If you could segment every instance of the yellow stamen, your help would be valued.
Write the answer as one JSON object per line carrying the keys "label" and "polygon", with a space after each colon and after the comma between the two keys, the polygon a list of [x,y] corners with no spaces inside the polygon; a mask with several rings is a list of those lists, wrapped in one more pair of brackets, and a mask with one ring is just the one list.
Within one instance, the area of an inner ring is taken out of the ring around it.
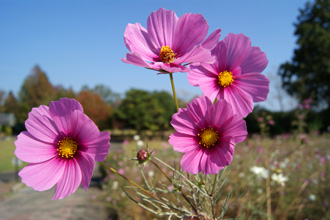
{"label": "yellow stamen", "polygon": [[57,154],[60,155],[62,157],[71,158],[75,155],[77,148],[78,145],[76,141],[72,140],[71,137],[65,137],[65,138],[58,142],[57,145],[60,147],[56,150],[60,153]]}
{"label": "yellow stamen", "polygon": [[221,87],[226,87],[230,85],[234,82],[235,77],[232,74],[232,72],[225,70],[225,71],[219,73],[218,77],[218,81],[219,85],[223,86]]}
{"label": "yellow stamen", "polygon": [[217,142],[219,138],[218,131],[217,131],[210,126],[209,128],[205,128],[201,129],[201,133],[198,133],[199,138],[200,136],[200,140],[199,144],[202,145],[207,148],[213,147]]}
{"label": "yellow stamen", "polygon": [[178,53],[174,53],[170,46],[162,46],[161,51],[160,49],[160,54],[159,56],[162,62],[167,63],[173,63],[175,59],[175,57],[177,54]]}

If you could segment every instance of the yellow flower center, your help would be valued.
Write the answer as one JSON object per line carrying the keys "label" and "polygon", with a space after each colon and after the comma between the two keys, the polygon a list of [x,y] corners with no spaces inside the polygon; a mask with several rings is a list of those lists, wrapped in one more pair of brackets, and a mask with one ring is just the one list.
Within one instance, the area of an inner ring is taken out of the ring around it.
{"label": "yellow flower center", "polygon": [[220,72],[218,76],[218,84],[222,86],[222,87],[226,87],[230,85],[234,82],[235,77],[232,74],[232,72],[224,71],[222,72]]}
{"label": "yellow flower center", "polygon": [[217,131],[210,126],[209,128],[205,128],[201,129],[201,133],[198,133],[199,138],[200,136],[200,140],[199,144],[200,144],[207,148],[213,147],[215,145],[219,138],[218,131]]}
{"label": "yellow flower center", "polygon": [[177,54],[178,53],[174,53],[170,46],[162,46],[161,51],[160,49],[160,54],[159,56],[162,62],[167,63],[173,63],[175,59],[175,57]]}
{"label": "yellow flower center", "polygon": [[58,142],[57,145],[60,147],[57,150],[59,155],[62,157],[71,158],[75,155],[77,148],[78,145],[76,141],[72,140],[71,137],[65,137],[65,138]]}

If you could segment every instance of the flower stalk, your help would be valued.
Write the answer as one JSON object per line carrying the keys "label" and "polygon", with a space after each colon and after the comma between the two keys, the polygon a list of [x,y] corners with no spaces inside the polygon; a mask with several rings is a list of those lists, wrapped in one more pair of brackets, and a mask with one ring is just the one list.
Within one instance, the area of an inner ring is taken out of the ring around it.
{"label": "flower stalk", "polygon": [[196,214],[198,213],[196,208],[195,207],[183,192],[182,193],[181,187],[179,187],[175,184],[173,184],[173,182],[168,176],[154,161],[150,160],[150,161],[156,168],[160,170],[163,175],[167,178],[170,183],[174,185],[175,188],[178,188],[181,193],[182,196],[192,208]]}
{"label": "flower stalk", "polygon": [[177,111],[179,110],[179,107],[177,98],[175,90],[174,82],[172,73],[169,73],[170,78],[171,82],[172,90],[175,103]]}
{"label": "flower stalk", "polygon": [[155,199],[157,199],[157,197],[146,190],[140,186],[136,183],[125,176],[121,174],[116,170],[113,168],[102,162],[102,164],[106,167],[112,172],[117,175],[118,175],[127,181],[131,184],[133,185],[142,191],[150,196]]}

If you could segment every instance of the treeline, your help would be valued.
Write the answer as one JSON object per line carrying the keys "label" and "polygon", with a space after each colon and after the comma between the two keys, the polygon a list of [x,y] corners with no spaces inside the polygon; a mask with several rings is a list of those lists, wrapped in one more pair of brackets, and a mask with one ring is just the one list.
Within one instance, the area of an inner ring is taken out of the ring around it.
{"label": "treeline", "polygon": [[[15,115],[17,122],[13,128],[13,133],[16,134],[25,129],[24,123],[33,107],[37,107],[41,105],[49,105],[50,101],[57,100],[62,97],[74,98],[79,101],[82,105],[86,114],[98,125],[101,130],[108,129],[136,129],[139,133],[146,130],[151,131],[166,131],[171,128],[170,123],[171,117],[176,111],[172,95],[165,91],[158,91],[152,92],[136,89],[132,89],[126,92],[125,97],[122,97],[105,85],[98,85],[93,88],[85,86],[78,92],[58,86],[52,85],[47,76],[39,66],[35,66],[32,70],[31,74],[27,76],[23,83],[17,97],[11,92],[0,91],[0,113],[12,113]],[[249,134],[266,132],[271,136],[286,133],[301,133],[317,131],[325,131],[330,128],[330,123],[327,111],[319,112],[313,110],[305,104],[296,109],[286,112],[272,112],[268,110],[256,107],[252,113],[245,119],[247,123]],[[186,107],[187,102],[179,100],[179,107]]]}
{"label": "treeline", "polygon": [[264,132],[268,135],[272,137],[283,134],[287,134],[320,133],[330,131],[330,121],[327,115],[329,114],[326,110],[320,111],[316,111],[312,109],[301,109],[297,108],[290,111],[280,112],[272,112],[266,109],[256,107],[252,113],[246,117],[247,126],[249,134]]}
{"label": "treeline", "polygon": [[57,100],[62,97],[74,98],[82,104],[84,111],[98,126],[101,130],[114,128],[123,129],[136,129],[139,131],[145,130],[160,131],[168,130],[170,125],[169,122],[173,113],[176,111],[172,96],[167,92],[163,91],[159,92],[150,92],[142,90],[132,89],[128,91],[122,99],[118,93],[114,92],[108,87],[104,85],[96,85],[93,89],[87,86],[83,86],[80,92],[74,92],[71,88],[67,89],[60,86],[54,86],[49,80],[46,74],[39,66],[35,66],[24,81],[19,92],[17,98],[11,90],[8,94],[4,91],[0,91],[0,113],[14,113],[17,123],[13,128],[13,132],[17,133],[25,129],[24,122],[28,118],[28,114],[33,107],[37,107],[41,105],[49,105],[49,101]]}

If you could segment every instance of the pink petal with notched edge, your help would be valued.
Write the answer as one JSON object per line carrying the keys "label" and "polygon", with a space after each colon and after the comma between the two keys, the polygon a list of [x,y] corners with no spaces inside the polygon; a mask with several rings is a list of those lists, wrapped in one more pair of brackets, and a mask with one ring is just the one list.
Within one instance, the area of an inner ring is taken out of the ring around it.
{"label": "pink petal with notched edge", "polygon": [[210,125],[210,122],[207,120],[209,115],[207,111],[208,109],[213,107],[212,103],[207,97],[203,96],[199,97],[201,98],[197,98],[187,105],[187,113],[189,114],[189,118],[194,121],[192,122],[194,123],[202,129]]}
{"label": "pink petal with notched edge", "polygon": [[106,131],[100,133],[98,138],[85,143],[85,149],[87,150],[82,150],[86,153],[93,154],[95,155],[95,160],[98,161],[104,161],[109,152],[110,144],[110,132]]}
{"label": "pink petal with notched edge", "polygon": [[216,61],[215,64],[218,68],[218,69],[217,73],[219,74],[220,72],[225,71],[225,70],[230,71],[230,69],[227,69],[226,63],[227,57],[227,45],[223,40],[219,42],[218,43],[214,49],[212,51],[212,55],[216,57]]}
{"label": "pink petal with notched edge", "polygon": [[204,63],[200,65],[190,65],[189,67],[190,69],[187,75],[188,82],[193,86],[199,86],[199,80],[205,77],[217,78],[218,74],[217,67],[213,64],[208,64]]}
{"label": "pink petal with notched edge", "polygon": [[15,142],[16,147],[15,154],[19,159],[25,162],[32,163],[37,163],[45,161],[50,159],[57,155],[56,144],[52,144],[44,142],[42,142],[34,137],[29,132],[23,131],[18,136],[16,141]]}
{"label": "pink petal with notched edge", "polygon": [[45,161],[41,163],[33,163],[26,166],[20,171],[18,175],[22,178],[22,182],[26,184],[28,186],[33,188],[34,190],[41,191],[47,190],[54,186],[59,180],[62,176],[65,168],[64,164],[64,160],[61,158],[55,157],[47,161]]}
{"label": "pink petal with notched edge", "polygon": [[199,81],[200,77],[203,77],[203,73],[199,71],[199,68],[194,67],[196,66],[190,65],[190,69],[187,75],[187,79],[189,83],[193,86],[199,86]]}
{"label": "pink petal with notched edge", "polygon": [[218,143],[215,147],[216,152],[215,153],[218,157],[221,156],[221,161],[222,165],[226,166],[230,164],[232,161],[234,153],[235,147],[235,142],[234,142],[232,137],[220,137]]}
{"label": "pink petal with notched edge", "polygon": [[209,27],[207,22],[201,14],[196,14],[188,13],[181,16],[178,21],[174,34],[173,39],[173,45],[172,49],[179,57],[187,53],[195,47],[195,46],[200,44],[204,40],[207,35],[208,29]]}
{"label": "pink petal with notched edge", "polygon": [[84,188],[86,192],[88,188],[92,177],[93,171],[95,167],[95,161],[91,155],[78,152],[77,153],[76,158],[80,168],[82,176],[81,184],[83,188]]}
{"label": "pink petal with notched edge", "polygon": [[200,166],[200,162],[202,158],[204,153],[204,149],[200,147],[201,148],[198,148],[186,153],[182,156],[180,164],[181,164],[182,170],[190,173],[195,174],[199,173],[201,171]]}
{"label": "pink petal with notched edge", "polygon": [[265,69],[268,63],[268,60],[265,53],[261,51],[259,47],[252,47],[252,50],[250,55],[249,56],[241,65],[242,74],[255,72],[260,73]]}
{"label": "pink petal with notched edge", "polygon": [[202,158],[200,162],[200,168],[204,175],[209,174],[214,174],[218,173],[218,171],[228,165],[224,156],[225,155],[219,154],[219,150],[217,150],[217,146],[213,146],[212,148],[208,149],[206,149]]}
{"label": "pink petal with notched edge", "polygon": [[221,29],[215,29],[217,30],[213,31],[201,45],[202,47],[210,50],[214,49],[218,42],[220,38],[221,34]]}
{"label": "pink petal with notched edge", "polygon": [[177,132],[175,132],[170,135],[169,142],[173,147],[173,149],[179,152],[185,153],[195,149],[198,148],[199,148],[199,144],[195,136],[191,135],[184,134]]}
{"label": "pink petal with notched edge", "polygon": [[174,60],[173,64],[189,63],[193,63],[196,65],[198,65],[200,63],[209,63],[211,64],[215,62],[215,56],[214,58],[211,54],[211,51],[202,47],[201,45],[197,45],[189,51],[188,51],[181,56]]}
{"label": "pink petal with notched edge", "polygon": [[134,24],[128,24],[124,33],[124,41],[127,48],[133,53],[135,52],[139,54],[142,58],[142,59],[151,61],[155,59],[159,58],[159,53],[152,43],[145,28],[144,28],[138,23]]}
{"label": "pink petal with notched edge", "polygon": [[54,122],[49,113],[49,108],[46,106],[42,105],[37,108],[33,108],[29,114],[28,113],[28,118],[25,122],[26,129],[30,132],[29,133],[39,140],[52,144],[58,135],[59,133],[58,129]]}
{"label": "pink petal with notched edge", "polygon": [[79,102],[73,99],[66,98],[62,98],[57,101],[54,101],[50,102],[49,107],[49,112],[53,120],[60,132],[64,135],[68,135],[71,131],[71,118],[72,112],[77,111],[83,112],[83,108]]}
{"label": "pink petal with notched edge", "polygon": [[221,128],[221,133],[223,137],[232,137],[236,144],[244,141],[248,133],[247,131],[246,122],[239,117],[233,117],[231,118],[226,120]]}
{"label": "pink petal with notched edge", "polygon": [[228,103],[232,105],[233,111],[234,113],[239,115],[243,118],[247,116],[248,114],[252,112],[253,108],[253,102],[252,98],[249,94],[242,90],[238,87],[233,84],[223,89],[225,90],[224,91],[224,98]]}
{"label": "pink petal with notched edge", "polygon": [[235,147],[235,143],[233,139],[234,138],[228,137],[220,137],[219,141],[219,145],[217,148],[219,155],[222,155],[223,157],[223,163],[229,165],[232,161],[234,153]]}
{"label": "pink petal with notched edge", "polygon": [[250,38],[247,37],[242,34],[233,34],[231,33],[227,35],[223,41],[227,44],[227,50],[226,67],[228,71],[235,68],[243,63],[249,56],[251,52],[252,51]]}
{"label": "pink petal with notched edge", "polygon": [[76,191],[80,184],[82,179],[82,175],[80,167],[78,163],[75,158],[72,158],[68,160],[64,160],[64,164],[62,166],[65,168],[63,174],[61,178],[58,182],[56,186],[55,194],[54,195],[53,200],[62,199],[67,196],[71,195],[72,193]]}
{"label": "pink petal with notched edge", "polygon": [[104,161],[109,151],[110,145],[110,132],[105,131],[101,133],[96,125],[89,117],[80,111],[76,111],[71,114],[71,128],[72,138],[78,142],[79,146],[78,150],[91,154],[98,161]]}
{"label": "pink petal with notched edge", "polygon": [[218,82],[217,76],[213,77],[206,77],[200,78],[199,83],[199,85],[204,95],[208,97],[211,101],[214,101],[216,97],[217,97],[219,93],[222,88],[220,86],[217,82]]}
{"label": "pink petal with notched edge", "polygon": [[[126,58],[127,59],[123,58],[121,60],[126,63],[135,65],[147,68],[152,68],[152,65],[148,63],[144,60],[142,58],[139,53],[133,52],[135,53],[128,53],[126,54]],[[159,68],[155,70],[161,69]],[[155,69],[154,67],[153,69]]]}
{"label": "pink petal with notched edge", "polygon": [[188,113],[187,114],[187,109],[184,109],[180,108],[177,113],[172,116],[171,124],[176,131],[189,135],[194,135],[194,132],[193,132],[196,126],[194,122],[192,121],[191,120]]}
{"label": "pink petal with notched edge", "polygon": [[253,102],[258,102],[265,101],[269,92],[269,85],[270,81],[269,80],[265,75],[258,73],[246,73],[248,74],[243,74],[235,78],[235,85],[236,85],[247,93],[253,98]]}
{"label": "pink petal with notched edge", "polygon": [[219,99],[214,105],[213,118],[212,124],[210,125],[215,126],[220,129],[221,128],[222,128],[226,125],[224,124],[227,120],[228,119],[233,117],[231,105],[224,100]]}
{"label": "pink petal with notched edge", "polygon": [[162,46],[168,46],[172,47],[173,45],[172,41],[173,35],[174,32],[178,21],[178,18],[175,13],[171,10],[166,10],[162,8],[160,8],[160,9],[154,12],[152,12],[148,18],[147,23],[147,29],[150,39],[158,50],[159,52]]}
{"label": "pink petal with notched edge", "polygon": [[98,128],[94,122],[86,115],[83,112],[75,111],[71,113],[70,122],[71,137],[78,142],[79,145],[87,145],[85,144],[91,141],[89,140],[94,140],[98,138],[100,133],[99,129]]}

